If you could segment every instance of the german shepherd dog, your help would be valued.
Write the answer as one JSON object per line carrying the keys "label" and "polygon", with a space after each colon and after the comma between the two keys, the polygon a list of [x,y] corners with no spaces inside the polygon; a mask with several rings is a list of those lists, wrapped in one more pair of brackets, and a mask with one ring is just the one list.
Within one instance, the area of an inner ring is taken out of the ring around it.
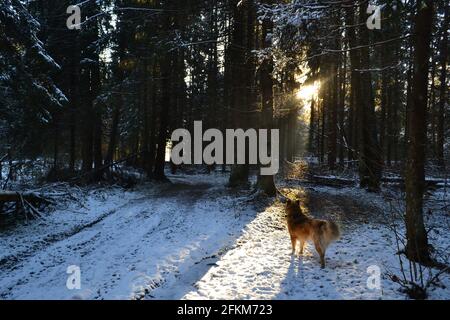
{"label": "german shepherd dog", "polygon": [[297,241],[300,241],[300,254],[303,254],[305,243],[310,239],[314,244],[315,248],[319,254],[322,268],[325,268],[325,255],[327,247],[334,241],[340,238],[340,231],[338,226],[336,223],[329,221],[312,219],[304,214],[301,209],[299,200],[295,201],[288,199],[286,206],[288,228],[292,242],[293,256],[296,252]]}

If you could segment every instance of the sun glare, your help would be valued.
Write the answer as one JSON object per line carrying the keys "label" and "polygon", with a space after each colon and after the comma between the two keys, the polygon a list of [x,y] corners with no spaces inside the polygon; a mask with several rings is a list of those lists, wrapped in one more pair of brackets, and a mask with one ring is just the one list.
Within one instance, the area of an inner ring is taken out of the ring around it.
{"label": "sun glare", "polygon": [[316,81],[315,83],[311,85],[303,86],[298,90],[297,95],[296,93],[298,99],[303,101],[308,102],[310,101],[318,95],[319,87],[319,85]]}

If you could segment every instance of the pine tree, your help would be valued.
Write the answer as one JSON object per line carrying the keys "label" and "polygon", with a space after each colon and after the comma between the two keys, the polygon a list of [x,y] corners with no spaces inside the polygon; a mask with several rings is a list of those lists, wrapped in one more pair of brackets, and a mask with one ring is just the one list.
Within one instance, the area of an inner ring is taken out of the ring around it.
{"label": "pine tree", "polygon": [[425,263],[429,262],[430,258],[427,233],[425,229],[423,217],[423,198],[425,187],[425,157],[427,129],[426,123],[427,113],[428,83],[429,66],[431,35],[431,29],[433,18],[433,1],[426,1],[422,0],[417,2],[416,14],[414,22],[415,26],[414,41],[414,70],[411,94],[409,116],[408,157],[406,165],[406,236],[407,240],[406,253],[410,260]]}

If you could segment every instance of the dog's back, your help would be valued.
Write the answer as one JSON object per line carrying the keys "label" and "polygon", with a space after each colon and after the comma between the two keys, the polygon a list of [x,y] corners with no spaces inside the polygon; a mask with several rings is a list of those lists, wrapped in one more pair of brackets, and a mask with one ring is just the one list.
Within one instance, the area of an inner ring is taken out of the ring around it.
{"label": "dog's back", "polygon": [[313,221],[302,212],[298,202],[292,202],[288,201],[286,209],[287,213],[287,218],[288,228],[291,235],[299,239],[305,241],[311,238],[312,224]]}

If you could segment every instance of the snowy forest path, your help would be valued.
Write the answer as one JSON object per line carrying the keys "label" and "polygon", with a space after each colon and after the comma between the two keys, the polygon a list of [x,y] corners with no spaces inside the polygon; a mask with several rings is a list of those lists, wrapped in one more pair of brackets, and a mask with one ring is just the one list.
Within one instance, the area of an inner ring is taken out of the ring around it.
{"label": "snowy forest path", "polygon": [[[288,232],[286,226],[283,204],[275,203],[259,212],[246,227],[242,235],[228,252],[220,258],[195,286],[197,288],[185,295],[183,299],[260,299],[264,300],[277,299],[344,299],[364,296],[369,299],[377,299],[382,296],[380,291],[371,291],[367,289],[367,267],[371,265],[382,265],[381,261],[377,261],[375,252],[386,251],[386,245],[391,245],[388,232],[377,223],[375,217],[379,210],[375,204],[365,203],[352,194],[338,193],[334,194],[300,186],[290,187],[283,190],[291,196],[300,199],[304,211],[317,218],[332,219],[341,225],[343,233],[342,239],[331,245],[327,253],[327,266],[323,271],[320,267],[319,258],[312,245],[308,244],[305,253],[302,257],[293,256]],[[380,240],[374,238],[378,232],[383,234]]]}
{"label": "snowy forest path", "polygon": [[[312,188],[299,185],[284,185],[283,191],[301,200],[304,210],[316,218],[332,219],[342,226],[342,238],[331,245],[327,253],[327,267],[322,270],[315,249],[309,244],[303,257],[291,256],[291,246],[287,230],[283,204],[263,196],[251,195],[251,190],[233,190],[226,187],[227,175],[216,173],[209,175],[170,175],[170,182],[145,184],[131,191],[117,190],[106,190],[89,194],[85,206],[58,211],[48,216],[44,222],[36,222],[13,231],[0,234],[0,260],[17,257],[0,267],[0,299],[264,299],[360,299],[399,298],[395,284],[384,277],[382,281],[383,290],[368,290],[367,285],[367,268],[371,266],[393,266],[397,260],[396,248],[391,231],[382,220],[382,198],[356,189],[338,190],[330,188]],[[72,291],[66,287],[67,269],[71,265],[79,266],[81,273],[81,289]],[[29,255],[19,256],[28,249]],[[68,237],[57,237],[64,234]]]}
{"label": "snowy forest path", "polygon": [[[184,274],[194,266],[200,274],[204,271],[200,266],[209,267],[202,263],[215,256],[237,236],[251,217],[240,213],[243,209],[239,204],[249,193],[243,191],[241,196],[225,187],[225,179],[221,176],[181,176],[171,175],[169,183],[143,185],[131,192],[106,195],[90,207],[78,209],[76,215],[72,212],[55,212],[47,220],[0,235],[3,241],[0,250],[10,254],[4,256],[0,255],[2,274],[0,281],[0,297],[21,299],[46,298],[114,299],[118,298],[131,299],[152,298],[154,289],[177,281],[179,274]],[[81,289],[73,291],[66,289],[67,268],[72,265],[79,266],[81,271]],[[65,227],[67,218],[84,217],[76,224]],[[41,293],[36,298],[33,293]],[[198,279],[188,279],[194,282]]]}

